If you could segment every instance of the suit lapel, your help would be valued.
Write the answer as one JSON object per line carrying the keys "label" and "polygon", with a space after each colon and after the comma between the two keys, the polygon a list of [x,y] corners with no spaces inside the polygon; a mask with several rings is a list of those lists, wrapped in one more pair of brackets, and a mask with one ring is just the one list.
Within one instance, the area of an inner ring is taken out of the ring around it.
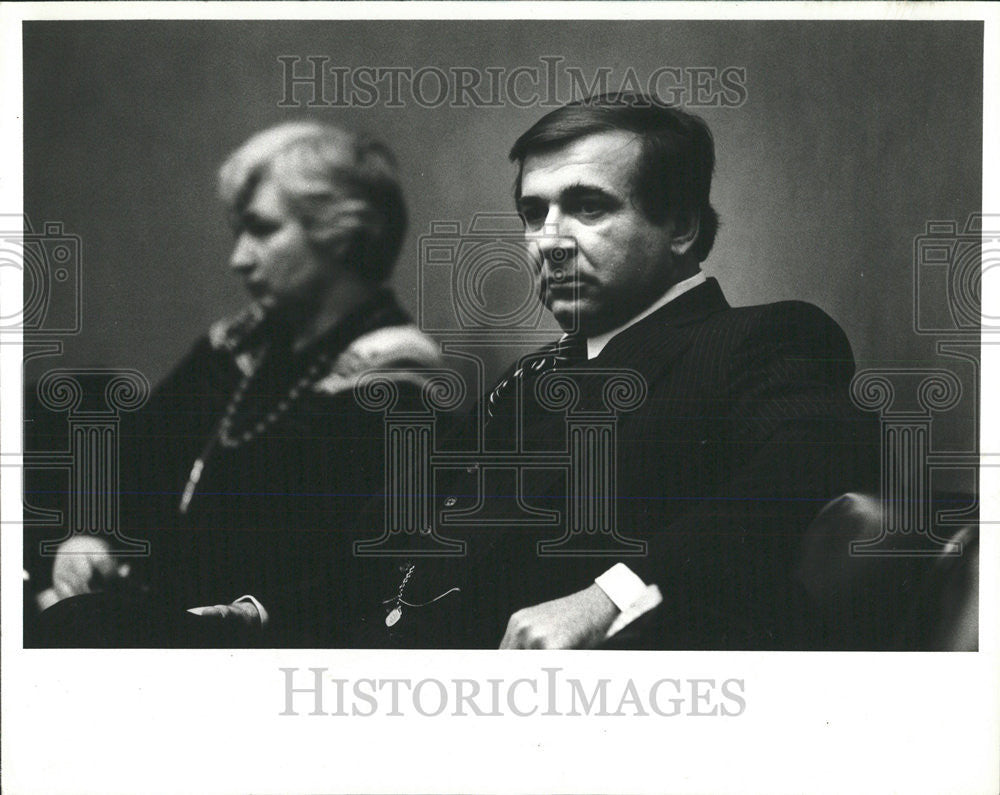
{"label": "suit lapel", "polygon": [[706,282],[690,290],[647,317],[616,335],[590,364],[595,367],[628,368],[637,370],[652,384],[668,369],[672,362],[690,346],[696,327],[711,315],[730,308],[716,280],[710,277]]}

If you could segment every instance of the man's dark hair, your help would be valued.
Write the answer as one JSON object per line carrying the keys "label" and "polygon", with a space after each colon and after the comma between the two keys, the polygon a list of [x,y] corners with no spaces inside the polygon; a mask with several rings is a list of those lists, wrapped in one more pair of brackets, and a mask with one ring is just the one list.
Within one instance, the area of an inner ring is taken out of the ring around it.
{"label": "man's dark hair", "polygon": [[664,104],[658,99],[639,94],[616,93],[601,95],[572,102],[547,114],[517,139],[510,152],[509,158],[519,164],[514,197],[520,198],[524,160],[530,155],[552,150],[582,137],[605,132],[624,131],[635,133],[640,140],[642,148],[633,183],[634,194],[644,214],[654,223],[698,217],[700,233],[691,250],[700,263],[707,257],[713,245],[718,225],[718,217],[709,200],[711,180],[715,160],[713,139],[707,124],[698,117]]}

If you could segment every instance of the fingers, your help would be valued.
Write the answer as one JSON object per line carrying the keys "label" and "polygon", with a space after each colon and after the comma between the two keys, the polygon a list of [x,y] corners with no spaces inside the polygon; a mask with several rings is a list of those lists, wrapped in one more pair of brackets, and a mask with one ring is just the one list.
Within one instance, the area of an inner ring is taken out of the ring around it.
{"label": "fingers", "polygon": [[88,593],[89,589],[86,585],[74,580],[59,579],[53,581],[53,589],[58,601],[73,596],[83,593]]}
{"label": "fingers", "polygon": [[36,595],[36,604],[39,611],[43,611],[60,600],[54,588],[48,588]]}
{"label": "fingers", "polygon": [[57,596],[61,599],[80,594],[91,593],[100,582],[127,577],[130,572],[129,564],[117,565],[112,557],[104,553],[98,554],[69,554],[58,560],[53,570],[53,587]]}
{"label": "fingers", "polygon": [[104,579],[109,579],[117,576],[117,572],[118,568],[114,559],[107,551],[103,550],[89,554],[86,556],[94,572]]}
{"label": "fingers", "polygon": [[260,616],[256,608],[252,604],[236,603],[235,604],[225,605],[220,604],[208,606],[201,606],[189,609],[186,611],[198,616],[237,622],[251,628],[260,628],[261,622]]}
{"label": "fingers", "polygon": [[239,614],[240,618],[247,626],[258,627],[262,626],[262,617],[256,606],[250,602],[238,602],[231,604],[230,609]]}
{"label": "fingers", "polygon": [[499,649],[537,649],[560,648],[559,644],[554,642],[548,629],[534,622],[529,611],[519,611],[512,615],[508,623],[507,629],[500,645]]}
{"label": "fingers", "polygon": [[510,617],[506,630],[499,647],[501,649],[515,649],[520,648],[518,640],[518,636],[522,628],[519,611]]}
{"label": "fingers", "polygon": [[501,649],[538,649],[561,648],[559,645],[553,645],[547,637],[539,635],[533,635],[525,633],[515,634],[507,633],[504,637],[499,647]]}
{"label": "fingers", "polygon": [[110,554],[107,542],[99,538],[81,535],[69,539],[60,546],[53,567],[53,592],[60,600],[68,597],[92,592],[100,581],[106,581],[125,576],[130,572],[129,564],[118,565],[114,557]]}
{"label": "fingers", "polygon": [[230,613],[230,608],[226,605],[214,605],[210,606],[205,606],[190,608],[187,612],[200,616],[206,617],[226,618]]}
{"label": "fingers", "polygon": [[[595,594],[589,588],[565,597],[518,610],[511,616],[500,649],[545,649],[588,648],[597,644],[619,610],[602,592]],[[599,590],[595,584],[594,590]]]}
{"label": "fingers", "polygon": [[91,592],[90,584],[93,578],[94,568],[88,556],[68,555],[60,561],[58,559],[53,571],[53,586],[57,596],[61,599],[80,594]]}

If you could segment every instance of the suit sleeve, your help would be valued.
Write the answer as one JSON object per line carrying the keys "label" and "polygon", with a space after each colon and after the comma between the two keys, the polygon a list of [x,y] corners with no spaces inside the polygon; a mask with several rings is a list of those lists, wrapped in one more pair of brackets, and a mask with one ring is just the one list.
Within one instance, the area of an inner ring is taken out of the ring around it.
{"label": "suit sleeve", "polygon": [[855,367],[850,347],[841,329],[821,311],[807,304],[789,303],[771,307],[735,348],[728,379],[730,387],[723,402],[729,435],[720,443],[732,467],[721,485],[650,540],[650,556],[633,566],[646,581],[659,584],[666,600],[658,629],[668,647],[670,633],[679,631],[711,648],[800,646],[815,629],[809,610],[790,575],[799,551],[801,533],[826,501],[847,490],[870,488],[877,482],[877,437],[871,421],[851,406],[848,388]]}

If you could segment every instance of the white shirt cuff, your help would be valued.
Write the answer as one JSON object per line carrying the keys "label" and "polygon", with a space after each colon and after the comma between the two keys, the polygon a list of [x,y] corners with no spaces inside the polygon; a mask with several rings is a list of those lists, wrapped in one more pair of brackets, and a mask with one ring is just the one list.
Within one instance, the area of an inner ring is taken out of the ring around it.
{"label": "white shirt cuff", "polygon": [[240,597],[233,601],[234,604],[242,602],[250,602],[258,611],[262,628],[266,626],[269,618],[267,610],[264,607],[254,596],[248,594]]}
{"label": "white shirt cuff", "polygon": [[595,582],[614,604],[623,612],[629,609],[646,592],[646,584],[625,563],[617,563],[603,574],[596,578]]}
{"label": "white shirt cuff", "polygon": [[645,588],[642,596],[632,604],[629,609],[619,614],[607,631],[606,638],[610,638],[629,625],[641,616],[659,606],[662,602],[662,595],[657,585],[653,584]]}

